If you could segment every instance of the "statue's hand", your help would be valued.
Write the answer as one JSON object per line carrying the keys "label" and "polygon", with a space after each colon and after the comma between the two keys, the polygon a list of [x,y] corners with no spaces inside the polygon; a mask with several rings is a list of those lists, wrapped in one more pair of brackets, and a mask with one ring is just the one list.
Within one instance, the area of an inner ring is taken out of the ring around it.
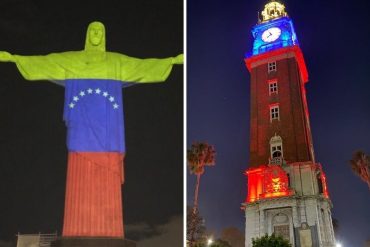
{"label": "statue's hand", "polygon": [[184,59],[184,55],[182,54],[179,55],[174,58],[173,57],[173,62],[171,63],[176,64],[183,64]]}
{"label": "statue's hand", "polygon": [[0,62],[13,62],[15,61],[13,55],[9,53],[4,51],[0,51]]}

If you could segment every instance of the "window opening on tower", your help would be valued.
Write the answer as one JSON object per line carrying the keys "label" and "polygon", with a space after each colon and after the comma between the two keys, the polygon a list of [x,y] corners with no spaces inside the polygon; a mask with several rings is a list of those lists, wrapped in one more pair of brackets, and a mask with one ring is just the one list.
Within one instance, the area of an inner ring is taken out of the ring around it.
{"label": "window opening on tower", "polygon": [[279,105],[274,105],[270,106],[270,120],[272,123],[272,120],[280,120],[279,113]]}
{"label": "window opening on tower", "polygon": [[270,144],[271,156],[272,159],[276,158],[280,158],[283,157],[282,139],[281,137],[275,134],[270,140]]}
{"label": "window opening on tower", "polygon": [[322,180],[321,177],[321,173],[318,173],[317,175],[317,179],[319,194],[320,194],[324,193]]}
{"label": "window opening on tower", "polygon": [[272,62],[269,62],[268,65],[268,73],[278,70],[276,68],[276,61]]}
{"label": "window opening on tower", "polygon": [[270,94],[276,93],[277,95],[278,91],[278,85],[277,80],[273,80],[268,82],[269,86],[269,95],[272,95]]}

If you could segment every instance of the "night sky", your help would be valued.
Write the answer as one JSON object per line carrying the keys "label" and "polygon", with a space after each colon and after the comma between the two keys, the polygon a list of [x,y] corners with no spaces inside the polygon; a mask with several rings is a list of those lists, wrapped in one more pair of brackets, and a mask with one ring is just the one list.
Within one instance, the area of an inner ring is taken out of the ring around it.
{"label": "night sky", "polygon": [[[334,206],[333,215],[339,222],[339,239],[345,247],[362,247],[366,239],[370,239],[370,192],[366,184],[353,174],[349,165],[353,152],[359,149],[370,154],[370,81],[369,77],[370,59],[370,28],[369,15],[370,3],[366,1],[324,1],[320,0],[302,1],[284,0],[288,14],[293,20],[301,48],[304,54],[309,73],[309,81],[306,85],[316,160],[322,164],[327,177],[330,196]],[[193,141],[205,141],[216,146],[217,156],[216,167],[208,167],[200,182],[199,207],[200,213],[205,219],[207,229],[219,232],[225,227],[234,226],[244,231],[245,217],[240,207],[246,196],[246,178],[242,172],[248,167],[249,147],[250,77],[243,60],[245,53],[251,51],[252,43],[251,29],[257,22],[257,11],[261,11],[267,0],[237,0],[233,1],[215,0],[188,0],[187,18],[188,22],[187,31],[187,144],[189,148]],[[195,184],[195,176],[187,174],[187,203],[192,206]]]}
{"label": "night sky", "polygon": [[[66,129],[62,119],[64,88],[46,81],[29,82],[23,79],[13,63],[0,63],[0,244],[14,239],[16,233],[48,233],[57,231],[61,235],[63,217],[67,154],[66,143]],[[166,83],[134,86],[124,90],[125,123],[127,153],[126,158],[126,180],[123,191],[124,199],[124,214],[127,238],[138,240],[141,246],[178,246],[182,243],[183,187],[183,66],[176,65]],[[175,56],[183,52],[183,2],[180,0],[92,1],[1,0],[0,5],[0,50],[21,55],[42,55],[50,53],[84,49],[87,25],[92,21],[98,20],[103,22],[106,27],[107,51],[113,51],[140,58],[155,57],[162,58]]]}

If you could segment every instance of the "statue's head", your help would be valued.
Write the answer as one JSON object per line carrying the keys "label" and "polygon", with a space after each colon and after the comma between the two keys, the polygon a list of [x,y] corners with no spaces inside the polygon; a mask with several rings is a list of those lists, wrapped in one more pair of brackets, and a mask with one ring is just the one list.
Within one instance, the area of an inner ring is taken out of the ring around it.
{"label": "statue's head", "polygon": [[95,21],[95,22],[90,23],[87,30],[85,46],[85,50],[105,51],[105,42],[106,44],[105,37],[105,28],[103,24],[103,23]]}

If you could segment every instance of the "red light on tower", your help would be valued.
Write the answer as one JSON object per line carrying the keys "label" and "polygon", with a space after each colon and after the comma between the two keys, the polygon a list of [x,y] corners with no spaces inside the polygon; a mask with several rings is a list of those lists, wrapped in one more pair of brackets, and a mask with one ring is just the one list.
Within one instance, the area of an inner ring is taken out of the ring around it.
{"label": "red light on tower", "polygon": [[269,198],[275,198],[283,196],[289,196],[294,194],[293,190],[289,188],[289,184],[288,177],[285,171],[279,166],[270,166],[264,165],[257,168],[248,169],[246,173],[245,173],[248,177],[248,195],[245,202],[254,202],[262,199]]}
{"label": "red light on tower", "polygon": [[248,187],[248,192],[246,200],[246,202],[253,202],[257,200],[259,200],[259,195],[262,194],[263,189],[263,171],[265,167],[261,166],[262,167],[248,169],[245,174],[248,176],[248,184],[247,189]]}
{"label": "red light on tower", "polygon": [[289,184],[287,175],[285,171],[279,166],[271,166],[264,170],[264,193],[260,196],[263,198],[274,198],[284,196],[288,196],[293,194],[293,190],[289,189]]}
{"label": "red light on tower", "polygon": [[315,161],[306,94],[305,84],[308,80],[308,74],[302,51],[299,46],[293,23],[285,11],[285,6],[278,1],[270,0],[261,14],[263,18],[252,30],[254,40],[252,52],[245,59],[246,66],[251,75],[250,84],[250,158],[249,167],[245,173],[247,177],[247,196],[243,205],[246,221],[246,247],[252,246],[252,239],[261,236],[274,233],[282,236],[290,241],[293,246],[333,246],[335,242],[331,218],[331,209],[332,205],[329,198],[325,175],[320,164]]}

